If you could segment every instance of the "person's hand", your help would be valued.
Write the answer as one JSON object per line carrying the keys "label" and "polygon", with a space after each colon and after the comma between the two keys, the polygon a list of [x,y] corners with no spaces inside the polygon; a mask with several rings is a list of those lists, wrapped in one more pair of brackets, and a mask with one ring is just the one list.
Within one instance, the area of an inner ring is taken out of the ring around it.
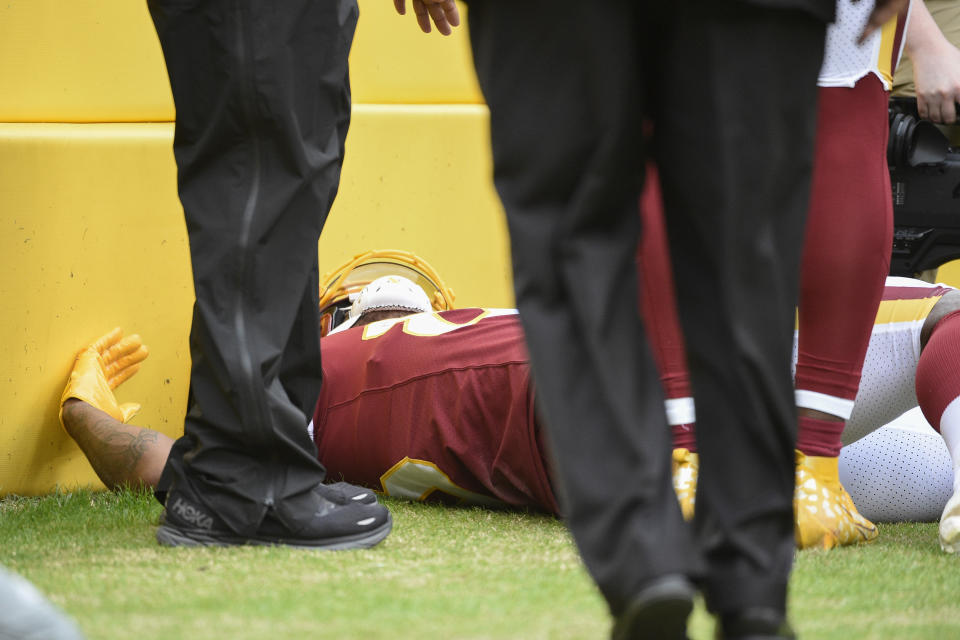
{"label": "person's hand", "polygon": [[928,119],[936,123],[949,124],[957,121],[957,110],[960,103],[960,50],[947,43],[942,51],[920,56],[915,52],[912,58],[917,99],[918,112],[921,118]]}
{"label": "person's hand", "polygon": [[913,6],[906,37],[905,48],[913,66],[913,76],[916,92],[919,117],[938,123],[949,124],[957,120],[957,110],[960,103],[960,50],[947,39],[922,1]]}
{"label": "person's hand", "polygon": [[[857,43],[862,44],[875,31],[880,28],[888,21],[893,18],[908,6],[910,0],[875,0],[875,6],[868,19],[864,29]],[[856,3],[864,0],[851,0]]]}
{"label": "person's hand", "polygon": [[126,423],[140,410],[140,405],[136,403],[119,404],[113,393],[114,389],[135,374],[148,353],[139,336],[135,334],[124,338],[121,328],[116,328],[79,352],[60,400],[60,420],[63,425],[63,403],[70,398],[75,398],[83,401],[106,413],[118,421]]}
{"label": "person's hand", "polygon": [[[412,0],[412,4],[417,21],[423,33],[431,33],[431,19],[442,35],[451,35],[453,27],[459,26],[460,22],[459,12],[454,0]],[[406,14],[406,0],[394,0],[395,9],[401,16]]]}

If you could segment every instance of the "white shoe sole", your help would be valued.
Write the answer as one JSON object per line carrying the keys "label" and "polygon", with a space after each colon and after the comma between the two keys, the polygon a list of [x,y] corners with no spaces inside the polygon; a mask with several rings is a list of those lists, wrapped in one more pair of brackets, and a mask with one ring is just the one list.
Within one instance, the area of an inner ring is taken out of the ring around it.
{"label": "white shoe sole", "polygon": [[947,503],[941,516],[939,528],[939,537],[941,549],[948,553],[955,553],[960,552],[960,490],[957,490]]}

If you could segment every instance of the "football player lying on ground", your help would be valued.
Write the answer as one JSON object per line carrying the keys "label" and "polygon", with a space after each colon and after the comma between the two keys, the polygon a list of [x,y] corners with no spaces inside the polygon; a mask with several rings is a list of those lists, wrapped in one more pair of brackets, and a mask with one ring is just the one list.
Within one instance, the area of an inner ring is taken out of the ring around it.
{"label": "football player lying on ground", "polygon": [[[539,456],[541,449],[533,415],[526,351],[514,310],[474,310],[424,314],[403,324],[421,336],[394,332],[380,340],[353,340],[358,335],[373,336],[384,323],[372,323],[367,334],[359,330],[323,338],[324,393],[318,406],[316,440],[324,457],[349,456],[329,469],[330,477],[357,472],[377,487],[382,474],[389,494],[424,498],[429,491],[415,489],[429,479],[455,498],[491,505],[500,503],[558,510]],[[173,440],[161,433],[125,424],[139,407],[118,404],[111,390],[135,373],[147,353],[137,336],[122,337],[118,328],[80,353],[62,397],[61,420],[106,486],[114,488],[125,484],[155,486]],[[344,324],[362,326],[385,315],[407,315],[416,311],[451,308],[453,295],[421,260],[401,252],[382,252],[365,261],[358,258],[334,274],[336,295],[324,297],[323,333],[354,311]],[[406,274],[431,291],[432,299],[409,280],[393,277],[360,288],[351,277],[366,285],[375,276],[388,271]],[[371,448],[363,453],[349,446],[355,436],[363,439]],[[481,327],[477,343],[474,331],[452,332],[459,328]],[[355,424],[351,410],[360,415],[361,425]],[[382,409],[384,399],[395,404]],[[399,449],[404,454],[390,458]]]}
{"label": "football player lying on ground", "polygon": [[[424,290],[402,277],[381,277],[363,289],[353,307],[362,310],[343,323],[354,327],[322,338],[324,385],[311,426],[321,459],[332,461],[328,477],[351,476],[388,494],[417,499],[444,495],[450,500],[491,506],[506,505],[558,511],[541,453],[544,449],[534,415],[527,355],[515,309],[465,309],[409,314],[432,309]],[[61,420],[108,489],[128,485],[155,486],[173,441],[162,433],[126,424],[140,406],[118,404],[111,390],[134,374],[148,354],[137,335],[122,338],[117,328],[80,353],[63,394]]]}
{"label": "football player lying on ground", "polygon": [[[394,276],[375,281],[356,296],[349,313],[322,341],[325,384],[311,425],[320,458],[332,476],[376,488],[391,496],[494,506],[526,507],[557,513],[559,508],[550,483],[546,450],[537,421],[523,335],[513,309],[466,309],[430,311],[430,301],[420,288]],[[891,278],[868,354],[865,373],[851,424],[860,438],[917,404],[913,379],[931,380],[938,390],[920,393],[921,405],[933,425],[940,426],[955,462],[934,447],[913,453],[896,470],[903,478],[886,475],[862,479],[868,499],[883,500],[889,486],[932,473],[949,485],[960,457],[960,379],[952,374],[960,346],[960,291],[919,281]],[[137,407],[118,404],[111,390],[134,373],[147,353],[136,336],[121,339],[118,329],[80,354],[64,396],[62,421],[106,486],[155,485],[173,440],[162,434],[125,423]],[[954,551],[960,543],[960,493],[957,489],[944,510],[939,534],[945,550]],[[688,510],[694,505],[681,476],[695,470],[696,455],[688,455],[677,480],[678,493]],[[931,491],[918,498],[927,501],[943,492]],[[681,438],[677,445],[696,446]],[[933,509],[943,508],[943,498]]]}

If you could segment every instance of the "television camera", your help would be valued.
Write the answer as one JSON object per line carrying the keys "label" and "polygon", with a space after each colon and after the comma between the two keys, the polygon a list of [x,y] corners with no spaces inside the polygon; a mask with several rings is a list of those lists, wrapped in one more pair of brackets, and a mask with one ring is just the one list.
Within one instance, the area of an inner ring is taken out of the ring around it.
{"label": "television camera", "polygon": [[915,98],[891,98],[889,110],[890,133],[887,151],[893,201],[894,230],[890,274],[912,277],[924,271],[937,268],[947,262],[960,258],[960,140],[960,124],[940,126],[919,118]]}

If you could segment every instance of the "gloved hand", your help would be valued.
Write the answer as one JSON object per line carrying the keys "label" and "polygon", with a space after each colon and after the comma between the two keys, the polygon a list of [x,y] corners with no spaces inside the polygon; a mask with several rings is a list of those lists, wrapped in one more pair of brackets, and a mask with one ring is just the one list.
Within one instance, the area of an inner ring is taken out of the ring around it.
{"label": "gloved hand", "polygon": [[70,398],[77,398],[103,411],[115,419],[125,423],[133,417],[140,409],[140,404],[136,403],[119,404],[112,390],[139,371],[140,363],[148,356],[148,351],[137,334],[123,338],[123,331],[118,327],[100,338],[78,354],[60,401],[60,421],[63,426],[63,403]]}

